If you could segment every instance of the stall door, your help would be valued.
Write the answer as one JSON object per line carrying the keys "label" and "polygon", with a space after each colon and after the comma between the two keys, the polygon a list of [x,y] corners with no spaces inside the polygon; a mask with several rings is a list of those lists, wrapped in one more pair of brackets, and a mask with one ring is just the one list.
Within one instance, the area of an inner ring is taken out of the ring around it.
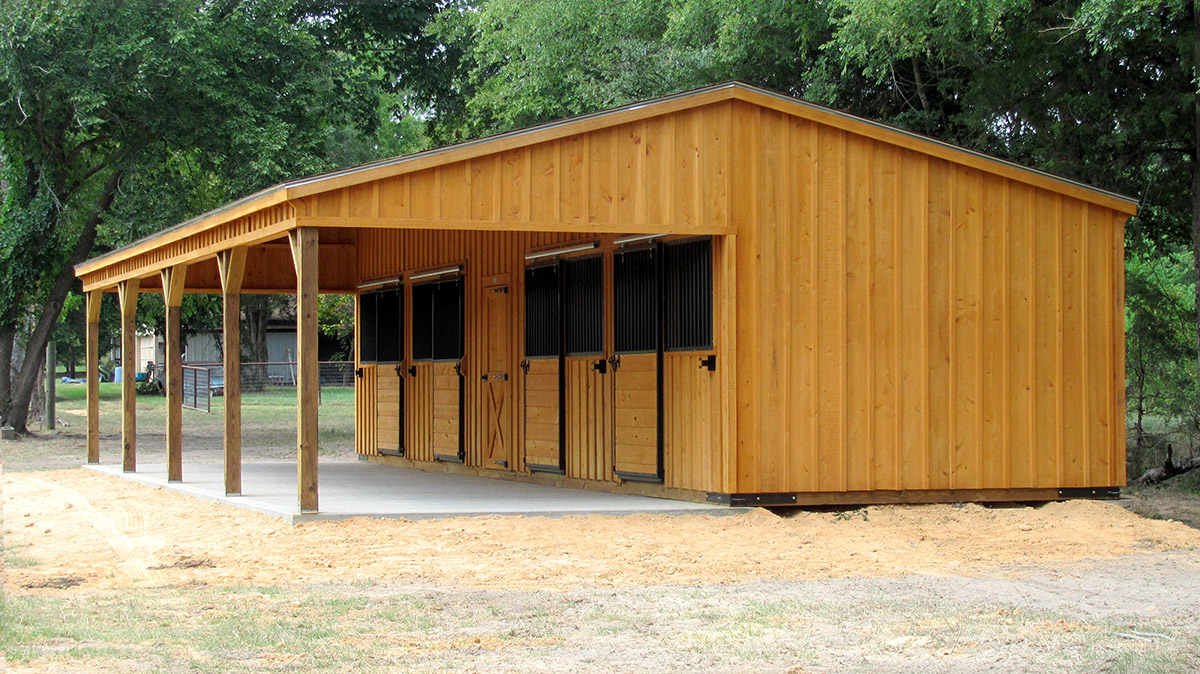
{"label": "stall door", "polygon": [[661,370],[661,297],[659,253],[656,246],[633,251],[614,254],[614,357],[613,378],[614,471],[618,478],[627,480],[660,481],[662,476],[660,384]]}
{"label": "stall door", "polygon": [[612,434],[610,364],[604,354],[604,308],[603,259],[600,255],[563,261],[565,308],[565,411],[566,474],[571,477],[599,480],[611,479],[611,442]]}
{"label": "stall door", "polygon": [[663,245],[664,327],[664,470],[666,487],[715,491],[719,485],[720,468],[718,439],[720,435],[718,359],[713,340],[713,252],[710,238]]}
{"label": "stall door", "polygon": [[509,288],[506,284],[487,286],[484,291],[486,343],[483,379],[484,431],[484,466],[488,468],[507,468],[509,464],[512,421],[512,391],[513,379],[509,371],[512,360]]}
{"label": "stall door", "polygon": [[414,285],[412,289],[412,339],[411,366],[407,368],[408,378],[405,384],[407,456],[417,460],[463,461],[464,454],[462,426],[464,390],[462,372],[463,333],[462,308],[462,280],[457,279]]}
{"label": "stall door", "polygon": [[524,358],[522,362],[524,407],[524,463],[530,471],[561,472],[563,468],[561,425],[562,328],[561,315],[562,299],[560,266],[554,264],[525,270],[524,305]]}
{"label": "stall door", "polygon": [[402,455],[404,450],[403,435],[403,382],[400,375],[401,358],[403,353],[403,294],[400,287],[361,295],[359,309],[359,359],[362,364],[370,364],[370,378],[373,385],[375,422],[375,449],[382,454]]}

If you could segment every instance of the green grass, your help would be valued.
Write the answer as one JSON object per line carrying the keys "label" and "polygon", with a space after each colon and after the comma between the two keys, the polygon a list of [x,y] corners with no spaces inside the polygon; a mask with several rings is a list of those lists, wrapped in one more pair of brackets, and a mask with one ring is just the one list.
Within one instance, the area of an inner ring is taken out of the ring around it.
{"label": "green grass", "polygon": [[[5,470],[31,470],[76,467],[85,460],[86,386],[82,384],[59,384],[56,388],[56,410],[60,423],[55,431],[42,431],[31,427],[32,433],[18,442],[0,443]],[[245,461],[294,459],[296,431],[296,390],[288,386],[244,393],[242,397],[243,451]],[[349,458],[353,451],[354,427],[354,393],[352,387],[321,388],[318,442],[321,456]],[[224,397],[214,397],[209,413],[184,409],[183,424],[185,461],[219,462],[224,428]],[[165,440],[165,396],[141,395],[136,398],[136,418],[138,434],[138,459],[140,463],[162,463]],[[99,384],[101,462],[111,461],[120,454],[121,414],[121,384],[108,382]]]}

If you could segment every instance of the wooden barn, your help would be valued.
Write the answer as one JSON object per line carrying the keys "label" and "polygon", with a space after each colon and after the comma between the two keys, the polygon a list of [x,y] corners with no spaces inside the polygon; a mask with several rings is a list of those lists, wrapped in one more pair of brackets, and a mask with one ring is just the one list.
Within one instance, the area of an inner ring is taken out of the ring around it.
{"label": "wooden barn", "polygon": [[[221,293],[226,313],[226,492],[241,493],[238,307],[241,293],[296,293],[298,306],[298,495],[301,511],[317,511],[317,294],[357,295],[356,448],[372,462],[730,504],[809,504],[1051,499],[1111,495],[1125,483],[1123,225],[1137,208],[1131,199],[854,116],[739,83],[730,83],[276,186],[82,264],[77,269],[89,298],[88,370],[95,372],[99,292],[119,292],[128,344],[138,292],[163,292],[168,304],[168,474],[182,479],[178,305],[185,292]],[[131,377],[125,379],[123,462],[132,471],[137,453]],[[88,461],[98,461],[96,386],[89,376]]]}

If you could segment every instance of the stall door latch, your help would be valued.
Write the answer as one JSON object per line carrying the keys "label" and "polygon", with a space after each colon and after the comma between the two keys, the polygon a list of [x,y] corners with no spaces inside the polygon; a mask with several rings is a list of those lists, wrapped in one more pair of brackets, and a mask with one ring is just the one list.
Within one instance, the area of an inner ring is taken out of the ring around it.
{"label": "stall door latch", "polygon": [[592,363],[593,370],[601,374],[606,374],[608,369],[608,361],[605,359],[600,359]]}
{"label": "stall door latch", "polygon": [[699,358],[699,367],[702,369],[706,369],[711,372],[715,372],[717,367],[717,358],[715,354],[714,354]]}

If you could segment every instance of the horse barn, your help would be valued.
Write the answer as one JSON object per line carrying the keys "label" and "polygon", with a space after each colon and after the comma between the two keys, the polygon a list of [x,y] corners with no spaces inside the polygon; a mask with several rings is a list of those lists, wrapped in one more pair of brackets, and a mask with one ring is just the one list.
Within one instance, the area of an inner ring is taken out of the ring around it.
{"label": "horse barn", "polygon": [[[738,505],[1037,500],[1112,495],[1125,483],[1123,225],[1137,209],[1132,199],[741,83],[730,83],[279,185],[77,266],[88,297],[88,370],[96,371],[99,292],[120,293],[124,344],[131,344],[138,292],[163,292],[168,309],[168,478],[181,481],[180,300],[184,292],[221,293],[225,311],[225,491],[241,494],[238,298],[243,293],[296,293],[298,357],[298,498],[301,512],[318,511],[316,306],[319,292],[357,295],[356,449],[368,461],[585,488]],[[132,377],[124,383],[123,466],[135,469],[136,441]],[[98,388],[88,376],[88,462],[98,462]],[[124,367],[137,370],[127,347]]]}

